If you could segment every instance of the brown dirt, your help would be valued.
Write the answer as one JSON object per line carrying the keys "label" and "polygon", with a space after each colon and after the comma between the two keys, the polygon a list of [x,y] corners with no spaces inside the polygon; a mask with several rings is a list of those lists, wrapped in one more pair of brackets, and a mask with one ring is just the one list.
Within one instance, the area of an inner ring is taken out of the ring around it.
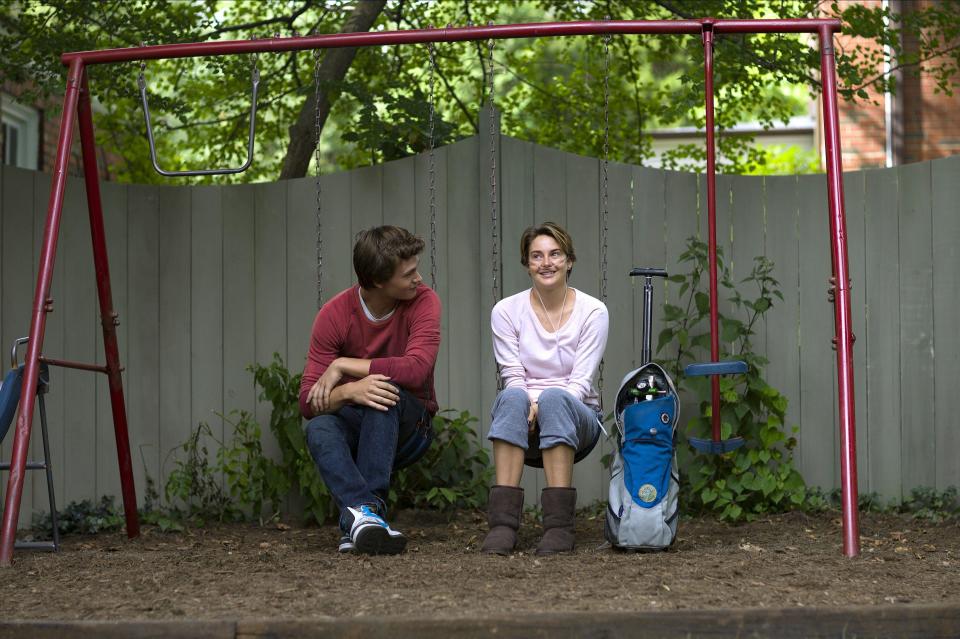
{"label": "brown dirt", "polygon": [[451,519],[432,513],[402,512],[392,522],[411,539],[407,553],[392,558],[336,555],[337,529],[225,524],[168,535],[147,527],[140,538],[128,541],[122,533],[67,537],[60,555],[18,551],[12,569],[0,569],[0,617],[7,619],[230,619],[346,617],[372,615],[459,617],[552,611],[629,611],[759,607],[887,605],[907,603],[960,604],[960,521],[933,523],[892,515],[863,514],[861,525],[863,555],[851,560],[841,555],[840,515],[790,513],[735,527],[704,519],[682,520],[677,544],[666,553],[628,554],[602,548],[602,520],[582,513],[578,521],[578,548],[570,555],[539,559],[531,553],[539,533],[533,521],[525,522],[519,552],[507,558],[481,555],[476,551],[486,529],[479,513],[460,513]]}

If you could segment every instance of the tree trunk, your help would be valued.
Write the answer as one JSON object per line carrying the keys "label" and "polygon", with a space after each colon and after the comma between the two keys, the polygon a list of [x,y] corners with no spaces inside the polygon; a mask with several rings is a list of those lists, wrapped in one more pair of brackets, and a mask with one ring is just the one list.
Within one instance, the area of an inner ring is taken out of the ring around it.
{"label": "tree trunk", "polygon": [[[290,139],[279,179],[288,179],[302,177],[306,175],[318,138],[316,123],[316,97],[310,94],[305,100],[295,123],[289,127]],[[326,84],[342,81],[356,56],[357,47],[328,49],[323,56],[318,74],[321,88]],[[361,0],[353,11],[340,32],[347,33],[368,31],[385,7],[386,0]],[[321,90],[319,105],[319,129],[322,131],[332,105],[326,90]]]}

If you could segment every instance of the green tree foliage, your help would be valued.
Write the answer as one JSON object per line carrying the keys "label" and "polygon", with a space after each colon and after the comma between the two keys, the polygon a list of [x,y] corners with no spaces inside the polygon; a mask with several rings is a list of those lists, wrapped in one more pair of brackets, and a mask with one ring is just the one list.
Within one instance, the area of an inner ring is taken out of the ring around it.
{"label": "green tree foliage", "polygon": [[[599,37],[542,38],[498,41],[494,45],[495,103],[503,112],[502,132],[577,153],[599,155],[602,151],[604,76],[609,70],[611,158],[639,164],[651,156],[650,131],[655,128],[704,125],[702,46],[697,36],[614,36],[607,41]],[[837,62],[843,99],[869,100],[868,91],[897,90],[894,75],[878,72],[878,63],[889,49],[892,68],[931,76],[941,91],[952,91],[960,61],[960,15],[953,1],[920,6],[903,2],[904,13],[897,16],[878,2],[840,7],[820,0],[528,0],[522,1],[389,0],[371,28],[375,30],[428,28],[432,26],[571,20],[837,16],[844,21],[844,32],[890,47],[839,49]],[[161,43],[260,38],[341,31],[359,6],[351,0],[291,0],[284,2],[194,0],[181,2],[158,0],[36,0],[7,2],[0,10],[0,81],[24,85],[37,96],[58,96],[66,75],[58,56],[63,52]],[[321,139],[323,169],[345,168],[394,158],[426,149],[430,64],[425,44],[361,49],[342,80],[321,85],[321,93],[333,106]],[[244,160],[252,58],[248,56],[151,61],[146,66],[162,167],[235,166]],[[800,86],[813,95],[819,91],[819,55],[809,35],[718,35],[715,48],[716,120],[722,130],[750,120],[769,128],[805,111],[805,96],[790,88]],[[233,179],[249,181],[276,179],[290,144],[289,128],[315,100],[312,51],[259,55],[262,80],[255,167]],[[90,68],[100,145],[123,161],[113,168],[113,177],[142,182],[158,180],[150,168],[136,86],[137,63]],[[437,144],[477,132],[479,106],[489,98],[486,43],[463,42],[436,44]],[[720,137],[721,171],[755,172],[763,168],[768,156],[752,147],[747,136]],[[676,149],[665,158],[668,166],[702,165],[704,152],[699,144]]]}

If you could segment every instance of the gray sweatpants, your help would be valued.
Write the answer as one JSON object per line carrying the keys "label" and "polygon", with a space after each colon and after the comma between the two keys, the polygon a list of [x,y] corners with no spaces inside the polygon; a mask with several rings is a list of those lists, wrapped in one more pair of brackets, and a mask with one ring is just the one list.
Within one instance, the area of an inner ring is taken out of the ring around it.
{"label": "gray sweatpants", "polygon": [[[539,447],[542,451],[565,443],[576,451],[593,443],[599,428],[599,410],[585,404],[564,389],[552,388],[542,392],[538,399],[538,423],[540,431]],[[527,419],[531,402],[525,389],[509,388],[499,392],[492,409],[492,422],[488,436],[490,440],[501,440],[526,450],[533,442],[528,443],[529,431]]]}

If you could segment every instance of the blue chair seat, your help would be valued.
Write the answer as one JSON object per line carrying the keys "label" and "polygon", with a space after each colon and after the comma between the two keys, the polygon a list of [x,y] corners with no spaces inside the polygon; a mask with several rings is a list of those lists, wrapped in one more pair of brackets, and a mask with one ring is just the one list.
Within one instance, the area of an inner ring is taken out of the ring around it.
{"label": "blue chair seat", "polygon": [[715,362],[697,363],[687,365],[684,370],[685,376],[709,376],[733,374],[743,374],[747,372],[748,368],[746,362],[737,360]]}
{"label": "blue chair seat", "polygon": [[21,392],[23,373],[23,367],[21,366],[15,369],[11,369],[6,375],[0,388],[0,442],[2,442],[15,416],[19,403]]}

